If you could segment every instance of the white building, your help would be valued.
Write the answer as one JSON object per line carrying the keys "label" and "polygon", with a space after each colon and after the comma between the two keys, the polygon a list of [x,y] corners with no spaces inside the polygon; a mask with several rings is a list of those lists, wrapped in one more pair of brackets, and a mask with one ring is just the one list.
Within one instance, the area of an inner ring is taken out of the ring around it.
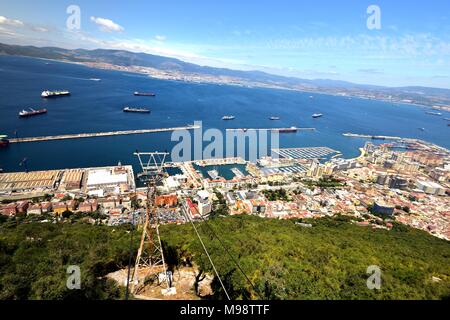
{"label": "white building", "polygon": [[106,168],[92,169],[87,171],[86,188],[87,193],[94,195],[100,196],[104,196],[104,194],[109,193],[120,194],[128,191],[134,187],[134,183],[132,180],[132,172],[130,175],[131,166],[123,167],[125,166],[120,166],[116,167],[110,167]]}
{"label": "white building", "polygon": [[430,181],[424,181],[418,180],[416,184],[418,189],[423,191],[428,194],[437,195],[445,195],[446,190],[440,185],[434,182]]}

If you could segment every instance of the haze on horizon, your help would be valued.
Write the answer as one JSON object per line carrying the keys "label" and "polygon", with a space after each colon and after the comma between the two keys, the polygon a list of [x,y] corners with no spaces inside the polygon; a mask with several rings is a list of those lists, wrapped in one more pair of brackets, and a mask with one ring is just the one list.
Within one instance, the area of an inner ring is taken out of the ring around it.
{"label": "haze on horizon", "polygon": [[[93,2],[84,0],[72,1],[41,0],[38,5],[25,0],[5,0],[0,5],[0,42],[11,44],[93,49],[97,48],[118,49],[167,56],[202,65],[242,70],[259,70],[275,74],[310,79],[330,79],[386,86],[420,86],[450,88],[450,25],[449,20],[450,2],[446,0],[425,1],[353,0],[334,1],[328,0],[306,1],[284,0],[240,1],[234,0],[217,2],[205,0],[198,0],[194,2],[157,0],[153,1],[112,2],[103,0]],[[80,10],[80,29],[67,28],[68,8],[75,4]],[[380,29],[368,29],[367,22],[371,15],[366,12],[372,4],[380,8]]]}

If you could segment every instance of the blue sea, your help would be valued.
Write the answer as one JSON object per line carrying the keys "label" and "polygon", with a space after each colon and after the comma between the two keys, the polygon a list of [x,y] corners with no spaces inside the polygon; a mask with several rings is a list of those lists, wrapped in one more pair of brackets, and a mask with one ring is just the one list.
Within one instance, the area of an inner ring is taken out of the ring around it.
{"label": "blue sea", "polygon": [[[342,133],[348,132],[378,135],[390,135],[423,139],[450,149],[449,128],[444,118],[450,118],[450,113],[446,112],[440,117],[425,114],[426,109],[412,105],[394,104],[378,101],[274,89],[252,88],[224,85],[200,84],[152,79],[143,75],[116,71],[100,70],[78,65],[23,57],[0,56],[0,134],[22,137],[108,131],[184,126],[199,120],[203,121],[203,129],[217,128],[223,131],[227,128],[300,127],[316,127],[316,132],[299,132],[292,134],[280,134],[280,147],[328,146],[343,153],[344,157],[350,158],[359,155],[358,148],[364,145],[366,139],[345,138]],[[118,136],[96,138],[13,144],[0,150],[0,167],[7,171],[24,171],[20,163],[26,157],[29,170],[39,170],[57,168],[70,168],[115,165],[120,161],[124,164],[133,164],[137,170],[137,160],[133,155],[133,151],[170,151],[176,142],[170,142],[171,132]],[[68,89],[73,94],[69,97],[50,99],[40,99],[40,92],[46,89],[55,90]],[[47,114],[28,118],[18,118],[18,111],[28,107],[49,109]],[[151,108],[151,115],[123,113],[122,108],[126,105]],[[156,93],[156,97],[133,97],[133,91],[150,91]],[[230,114],[237,117],[232,121],[223,121],[221,116]],[[324,113],[323,117],[315,120],[310,116],[314,113]],[[269,116],[279,116],[281,121],[270,121]],[[95,77],[102,81],[92,81]],[[424,132],[417,128],[425,128]]]}

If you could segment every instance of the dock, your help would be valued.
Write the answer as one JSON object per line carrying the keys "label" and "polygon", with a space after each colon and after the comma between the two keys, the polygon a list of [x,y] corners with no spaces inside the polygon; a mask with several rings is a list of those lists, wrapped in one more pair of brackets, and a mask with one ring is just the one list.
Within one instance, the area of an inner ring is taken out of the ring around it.
{"label": "dock", "polygon": [[33,137],[15,138],[9,139],[9,143],[35,142],[47,141],[72,139],[91,138],[111,136],[127,135],[131,135],[153,133],[165,132],[185,130],[191,130],[200,128],[200,126],[191,125],[193,126],[175,127],[166,128],[144,129],[133,130],[117,131],[106,132],[90,133],[83,133],[73,134],[59,135],[47,136]]}

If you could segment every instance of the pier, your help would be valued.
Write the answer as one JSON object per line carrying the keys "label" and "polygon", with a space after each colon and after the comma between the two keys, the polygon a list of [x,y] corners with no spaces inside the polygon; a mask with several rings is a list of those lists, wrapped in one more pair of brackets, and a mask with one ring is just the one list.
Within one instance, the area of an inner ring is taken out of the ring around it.
{"label": "pier", "polygon": [[133,130],[117,131],[106,132],[90,133],[69,134],[63,135],[43,136],[37,137],[33,137],[15,138],[9,139],[9,143],[35,142],[72,139],[90,138],[110,136],[143,134],[163,132],[185,130],[191,130],[200,128],[200,126],[191,125],[193,126],[176,127],[166,128],[144,129]]}
{"label": "pier", "polygon": [[357,138],[364,138],[376,140],[402,140],[402,138],[401,137],[391,136],[373,135],[360,134],[348,133],[344,133],[343,136]]}

